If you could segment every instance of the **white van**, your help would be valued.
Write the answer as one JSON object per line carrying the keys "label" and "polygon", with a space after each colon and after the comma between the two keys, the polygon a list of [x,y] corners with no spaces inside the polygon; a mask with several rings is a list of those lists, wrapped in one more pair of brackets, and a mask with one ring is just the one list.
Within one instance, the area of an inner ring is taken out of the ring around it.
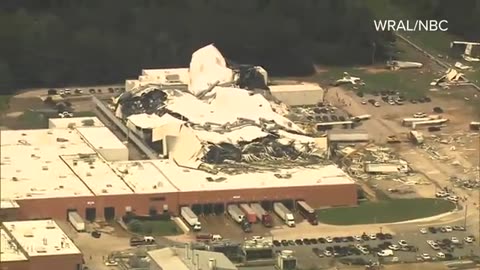
{"label": "white van", "polygon": [[394,255],[392,250],[388,249],[384,249],[386,250],[382,250],[376,254],[379,255],[377,256],[382,257],[393,256]]}

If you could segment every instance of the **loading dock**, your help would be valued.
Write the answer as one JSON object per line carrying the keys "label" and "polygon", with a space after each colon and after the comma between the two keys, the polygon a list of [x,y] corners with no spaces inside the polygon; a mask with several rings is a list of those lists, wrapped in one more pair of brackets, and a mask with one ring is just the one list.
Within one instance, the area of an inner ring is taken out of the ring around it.
{"label": "loading dock", "polygon": [[105,207],[104,210],[104,217],[106,221],[111,221],[115,219],[115,207]]}
{"label": "loading dock", "polygon": [[96,208],[86,208],[85,210],[85,214],[86,220],[91,221],[89,222],[94,222],[96,219]]}

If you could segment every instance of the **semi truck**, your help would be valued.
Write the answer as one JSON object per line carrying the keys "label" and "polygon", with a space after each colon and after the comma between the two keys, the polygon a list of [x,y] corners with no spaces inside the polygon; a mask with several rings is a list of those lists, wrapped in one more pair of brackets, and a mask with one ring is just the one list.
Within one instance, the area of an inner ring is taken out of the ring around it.
{"label": "semi truck", "polygon": [[242,211],[237,205],[233,204],[227,206],[227,212],[235,222],[237,222],[241,227],[244,232],[252,232],[251,225],[248,221],[245,215]]}
{"label": "semi truck", "polygon": [[249,223],[255,223],[257,222],[257,218],[256,214],[251,207],[247,204],[240,204],[240,208],[244,213],[246,218]]}
{"label": "semi truck", "polygon": [[259,203],[253,203],[251,204],[250,205],[251,209],[254,211],[259,221],[266,227],[272,227],[273,223],[273,221],[271,215],[266,211],[263,208]]}
{"label": "semi truck", "polygon": [[181,216],[194,231],[199,231],[202,229],[201,224],[198,219],[197,215],[189,208],[191,207],[181,207]]}
{"label": "semi truck", "polygon": [[228,213],[234,221],[240,224],[245,219],[245,215],[237,205],[232,204],[227,206],[227,211]]}
{"label": "semi truck", "polygon": [[310,224],[314,225],[318,225],[318,221],[316,215],[315,210],[311,207],[304,201],[300,201],[302,200],[298,201],[297,202],[297,207],[300,213]]}
{"label": "semi truck", "polygon": [[285,207],[283,203],[279,202],[275,202],[273,205],[274,211],[283,221],[284,219],[285,224],[290,227],[295,227],[295,222],[294,217],[290,210],[286,207]]}
{"label": "semi truck", "polygon": [[85,223],[81,216],[75,211],[71,211],[69,212],[68,213],[68,220],[77,232],[84,232],[86,229]]}

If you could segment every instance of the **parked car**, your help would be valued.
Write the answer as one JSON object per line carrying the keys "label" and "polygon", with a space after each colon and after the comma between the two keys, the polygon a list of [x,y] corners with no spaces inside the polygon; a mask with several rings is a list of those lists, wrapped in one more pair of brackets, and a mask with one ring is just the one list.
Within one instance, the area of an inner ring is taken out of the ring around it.
{"label": "parked car", "polygon": [[421,234],[427,234],[428,232],[429,231],[425,228],[421,228],[420,231]]}
{"label": "parked car", "polygon": [[384,234],[385,238],[386,239],[390,240],[394,238],[393,237],[392,234],[388,233],[386,233]]}
{"label": "parked car", "polygon": [[406,246],[409,244],[404,240],[399,240],[398,243],[400,246]]}
{"label": "parked car", "polygon": [[440,107],[434,107],[433,110],[433,112],[438,113],[443,113],[444,112],[442,108]]}
{"label": "parked car", "polygon": [[296,239],[295,242],[296,245],[303,245],[303,243],[301,239]]}
{"label": "parked car", "polygon": [[422,112],[418,112],[413,115],[414,118],[423,118],[428,116],[424,113]]}
{"label": "parked car", "polygon": [[437,229],[434,227],[428,227],[428,231],[433,234],[437,233]]}
{"label": "parked car", "polygon": [[318,237],[318,242],[322,244],[326,243],[327,242],[325,238],[321,237],[319,239]]}
{"label": "parked car", "polygon": [[429,254],[425,253],[421,254],[421,256],[422,260],[426,261],[431,260],[431,258]]}
{"label": "parked car", "polygon": [[101,236],[101,232],[97,231],[92,231],[91,234],[92,237],[96,238],[100,238]]}
{"label": "parked car", "polygon": [[333,241],[334,240],[330,237],[328,235],[325,239],[327,243],[332,243]]}

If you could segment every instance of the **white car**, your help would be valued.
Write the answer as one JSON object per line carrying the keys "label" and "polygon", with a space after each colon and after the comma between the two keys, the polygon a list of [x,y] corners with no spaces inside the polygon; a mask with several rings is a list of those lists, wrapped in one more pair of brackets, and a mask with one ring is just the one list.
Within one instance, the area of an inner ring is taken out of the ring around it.
{"label": "white car", "polygon": [[361,250],[360,248],[360,252],[365,255],[369,254],[369,252],[367,248],[363,247],[362,248]]}
{"label": "white car", "polygon": [[73,117],[73,114],[65,111],[58,114],[58,116],[62,118],[69,118]]}
{"label": "white car", "polygon": [[454,229],[450,226],[446,226],[444,227],[446,232],[452,232],[453,230]]}
{"label": "white car", "polygon": [[458,202],[459,198],[458,200],[458,196],[453,195],[446,198],[446,199],[452,202]]}
{"label": "white car", "polygon": [[445,259],[446,257],[444,253],[442,252],[438,252],[436,255],[437,258],[441,259]]}
{"label": "white car", "polygon": [[439,191],[434,195],[438,198],[444,198],[450,196],[450,194],[444,191]]}
{"label": "white car", "polygon": [[327,243],[332,243],[333,241],[333,239],[329,236],[328,235],[325,239]]}
{"label": "white car", "polygon": [[378,101],[373,104],[375,107],[380,107],[380,103]]}
{"label": "white car", "polygon": [[259,241],[263,241],[264,239],[264,237],[262,236],[252,236],[252,240]]}
{"label": "white car", "polygon": [[422,112],[418,112],[413,115],[414,118],[423,118],[428,116],[424,113]]}
{"label": "white car", "polygon": [[395,101],[391,99],[389,101],[388,99],[388,104],[392,105],[396,105]]}
{"label": "white car", "polygon": [[367,103],[367,101],[363,100],[361,102],[362,105],[366,105]]}
{"label": "white car", "polygon": [[421,234],[427,234],[428,232],[429,231],[425,228],[421,228],[420,231]]}
{"label": "white car", "polygon": [[474,239],[471,237],[465,237],[464,240],[466,243],[473,243]]}
{"label": "white car", "polygon": [[400,240],[399,239],[398,244],[402,247],[408,246],[407,242],[404,240]]}
{"label": "white car", "polygon": [[355,238],[354,239],[357,241],[361,241],[364,239],[360,238],[362,237],[357,235],[353,237]]}
{"label": "white car", "polygon": [[423,253],[422,255],[421,253],[421,258],[426,261],[427,260],[431,260],[431,258],[429,254],[425,253]]}
{"label": "white car", "polygon": [[370,240],[376,240],[377,238],[375,234],[370,234],[369,236]]}
{"label": "white car", "polygon": [[461,242],[460,241],[457,237],[453,236],[451,237],[451,241],[453,244],[457,244]]}
{"label": "white car", "polygon": [[330,251],[326,250],[325,250],[324,254],[327,258],[328,257],[332,256],[332,253]]}
{"label": "white car", "polygon": [[388,245],[388,249],[396,251],[396,250],[400,250],[400,246],[394,244],[389,246]]}
{"label": "white car", "polygon": [[381,257],[393,256],[394,254],[392,250],[388,249],[384,250],[379,251],[381,252],[377,252],[377,255]]}

